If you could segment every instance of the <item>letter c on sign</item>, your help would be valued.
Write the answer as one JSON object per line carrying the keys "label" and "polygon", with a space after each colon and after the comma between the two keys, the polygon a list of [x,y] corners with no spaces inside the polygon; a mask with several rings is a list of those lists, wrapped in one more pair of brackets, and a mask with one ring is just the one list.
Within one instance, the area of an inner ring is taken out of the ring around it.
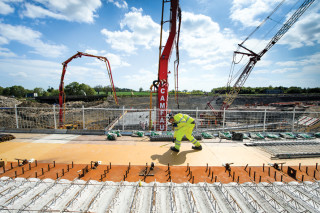
{"label": "letter c on sign", "polygon": [[165,88],[161,88],[160,92],[162,93],[160,94],[164,94],[165,92]]}

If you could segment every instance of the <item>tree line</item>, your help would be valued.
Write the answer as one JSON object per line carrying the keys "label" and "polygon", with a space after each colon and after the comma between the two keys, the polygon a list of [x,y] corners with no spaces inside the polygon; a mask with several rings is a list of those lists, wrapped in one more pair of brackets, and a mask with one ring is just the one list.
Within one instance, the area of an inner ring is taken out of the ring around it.
{"label": "tree line", "polygon": [[[240,94],[303,94],[320,93],[320,87],[312,88],[303,88],[294,86],[290,87],[282,87],[284,86],[274,87],[271,86],[267,87],[242,87],[239,93]],[[223,93],[227,93],[232,89],[229,87],[218,87],[220,88],[215,88],[211,90],[211,93],[220,93],[225,94]]]}
{"label": "tree line", "polygon": [[[5,88],[0,86],[0,95],[7,96],[16,97],[20,98],[27,97],[28,94],[37,93],[37,96],[58,96],[59,94],[59,90],[54,88],[50,86],[46,90],[40,87],[37,87],[33,89],[25,89],[24,87],[15,85],[16,86],[6,87]],[[84,96],[93,95],[108,95],[108,93],[112,94],[112,90],[111,86],[106,86],[98,85],[94,87],[92,87],[84,83],[72,82],[64,87],[64,91],[66,95],[86,95]],[[133,91],[132,89],[115,87],[116,92],[128,92]]]}
{"label": "tree line", "polygon": [[[290,87],[281,87],[283,86],[275,87],[270,86],[268,87],[245,87],[241,88],[239,94],[305,94],[320,93],[320,87],[312,88]],[[107,95],[112,93],[112,89],[111,86],[105,86],[99,85],[92,87],[83,83],[73,82],[64,87],[64,91],[66,95]],[[59,96],[59,90],[49,86],[46,90],[42,88],[38,87],[31,90],[29,89],[25,89],[23,86],[13,86],[4,88],[0,86],[0,95],[7,96],[11,96],[21,98],[25,97],[31,93],[37,93],[38,96]],[[229,92],[231,88],[225,87],[221,87],[217,88],[213,88],[210,92],[208,92],[201,90],[194,90],[190,91],[186,90],[179,91],[179,93],[192,94],[196,95],[213,94],[224,94]],[[134,90],[127,88],[121,88],[115,87],[116,92],[138,92]],[[139,88],[139,92],[143,92],[143,88]],[[169,92],[174,94],[174,89]]]}

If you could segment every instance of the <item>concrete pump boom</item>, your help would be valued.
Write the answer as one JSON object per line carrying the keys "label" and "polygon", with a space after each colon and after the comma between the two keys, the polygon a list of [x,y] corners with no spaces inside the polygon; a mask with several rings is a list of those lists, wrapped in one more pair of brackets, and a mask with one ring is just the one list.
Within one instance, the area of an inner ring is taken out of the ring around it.
{"label": "concrete pump boom", "polygon": [[83,56],[92,57],[96,58],[106,63],[106,67],[108,71],[108,74],[110,82],[112,87],[114,99],[115,99],[115,102],[118,106],[118,102],[114,85],[111,71],[111,67],[109,62],[107,58],[102,56],[97,56],[86,53],[81,52],[77,52],[76,54],[72,56],[64,62],[62,63],[63,67],[62,72],[61,79],[59,87],[59,107],[60,105],[59,114],[59,127],[62,128],[63,128],[64,124],[64,115],[65,111],[63,106],[65,102],[64,83],[64,78],[66,71],[68,63],[72,61],[73,59],[78,58]]}
{"label": "concrete pump boom", "polygon": [[[157,85],[156,84],[158,94],[157,107],[159,110],[157,116],[156,129],[162,131],[167,131],[166,121],[166,117],[168,104],[168,64],[170,59],[173,46],[176,39],[176,35],[179,34],[179,30],[177,34],[177,19],[179,19],[179,25],[178,29],[180,29],[181,18],[181,12],[179,6],[179,0],[170,0],[171,4],[170,9],[171,12],[170,17],[170,32],[165,46],[160,56],[159,65],[158,80],[156,81]],[[164,0],[163,0],[165,2],[169,2]]]}

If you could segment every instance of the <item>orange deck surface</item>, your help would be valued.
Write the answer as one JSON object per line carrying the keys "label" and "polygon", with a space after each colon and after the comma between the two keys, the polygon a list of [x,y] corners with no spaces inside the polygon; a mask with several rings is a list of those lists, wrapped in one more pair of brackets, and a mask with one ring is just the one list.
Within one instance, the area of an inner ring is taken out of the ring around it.
{"label": "orange deck surface", "polygon": [[[110,181],[119,182],[123,180],[132,182],[136,182],[140,180],[147,183],[155,181],[163,183],[171,181],[175,183],[192,182],[190,183],[206,182],[210,183],[215,182],[227,183],[232,182],[237,182],[241,183],[248,182],[268,182],[281,181],[285,182],[296,181],[314,181],[320,179],[319,169],[315,165],[311,166],[299,166],[294,166],[293,169],[297,170],[296,180],[287,174],[288,167],[286,166],[278,170],[270,166],[250,167],[235,167],[231,166],[230,172],[223,167],[209,166],[159,166],[155,165],[154,169],[150,171],[150,165],[142,166],[130,165],[112,165],[110,170],[110,164],[104,165],[100,165],[95,168],[91,168],[91,164],[77,164],[73,164],[37,163],[31,163],[19,166],[17,162],[7,162],[5,169],[0,168],[0,177],[5,176],[13,178],[19,177],[30,178],[38,178],[43,179],[47,178],[56,179],[60,178],[64,179],[73,180],[77,178],[84,180]],[[83,169],[87,167],[89,169],[83,174]],[[147,167],[147,175],[144,174]]]}
{"label": "orange deck surface", "polygon": [[[272,160],[270,154],[254,147],[247,147],[241,142],[235,142],[220,140],[204,140],[200,143],[204,146],[202,151],[196,151],[191,149],[192,144],[188,142],[183,142],[179,153],[172,152],[169,148],[174,144],[168,142],[150,142],[147,137],[140,138],[136,137],[122,137],[115,141],[107,141],[105,135],[58,135],[13,133],[16,139],[0,143],[0,159],[6,161],[5,171],[0,167],[0,176],[33,178],[37,175],[39,179],[50,178],[54,179],[61,178],[72,180],[79,177],[82,173],[82,169],[88,166],[88,172],[81,179],[85,180],[114,181],[119,181],[123,180],[153,182],[151,181],[166,182],[171,181],[177,183],[188,182],[213,182],[217,181],[223,183],[240,181],[240,183],[252,181],[256,182],[281,181],[289,182],[295,180],[286,174],[289,165],[297,170],[297,181],[315,180],[320,178],[319,171],[315,169],[316,163],[320,162],[320,158],[308,158],[277,160]],[[139,176],[146,167],[146,163],[150,167],[151,162],[155,163],[154,176]],[[22,167],[17,165],[16,159],[37,159],[37,166],[31,162],[31,171],[28,164]],[[271,167],[269,176],[269,163],[284,163],[282,172]],[[90,161],[99,161],[103,162],[95,169],[91,169]],[[232,163],[230,175],[221,164]],[[170,176],[168,172],[168,164],[170,164]],[[263,173],[263,163],[266,167]],[[127,171],[130,162],[131,168]],[[74,167],[70,166],[73,161]],[[52,165],[55,160],[55,167]],[[190,174],[188,169],[190,164]],[[50,171],[47,170],[50,165]]]}

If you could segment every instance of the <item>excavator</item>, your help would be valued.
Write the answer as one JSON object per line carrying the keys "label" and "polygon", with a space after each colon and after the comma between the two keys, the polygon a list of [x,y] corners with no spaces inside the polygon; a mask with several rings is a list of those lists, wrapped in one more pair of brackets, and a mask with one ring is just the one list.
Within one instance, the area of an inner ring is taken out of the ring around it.
{"label": "excavator", "polygon": [[[236,98],[240,91],[242,87],[246,81],[254,67],[257,63],[286,33],[292,26],[310,6],[315,0],[304,0],[300,6],[282,26],[274,36],[265,47],[264,49],[257,53],[245,47],[244,43],[262,26],[279,7],[283,4],[284,0],[272,11],[272,13],[265,19],[264,19],[258,27],[240,44],[238,44],[238,50],[234,52],[234,59],[237,54],[241,54],[243,56],[248,56],[249,60],[243,68],[239,70],[240,75],[238,77],[228,93],[227,93],[225,98],[221,106],[219,111],[215,110],[211,104],[216,98],[211,99],[207,104],[207,108],[209,107],[212,111],[214,115],[202,115],[202,117],[214,119],[221,120],[223,110],[227,110]],[[236,62],[233,60],[231,67],[233,69]],[[232,80],[231,74],[229,77],[228,86]],[[238,51],[241,49],[242,51]]]}

